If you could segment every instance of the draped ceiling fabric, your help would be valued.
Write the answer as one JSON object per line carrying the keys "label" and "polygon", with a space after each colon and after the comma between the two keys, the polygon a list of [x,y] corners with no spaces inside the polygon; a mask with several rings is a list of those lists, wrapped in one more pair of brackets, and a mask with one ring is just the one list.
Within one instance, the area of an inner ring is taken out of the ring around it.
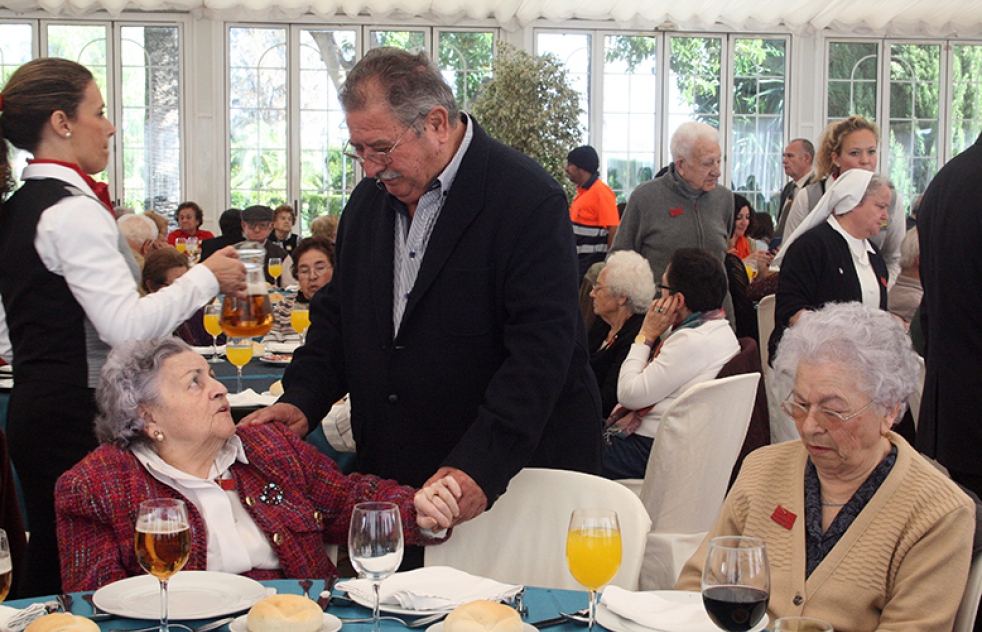
{"label": "draped ceiling fabric", "polygon": [[0,0],[0,7],[19,12],[42,10],[58,15],[80,15],[102,10],[116,16],[124,11],[179,11],[221,19],[260,19],[295,18],[309,13],[326,20],[336,16],[358,17],[366,16],[379,21],[411,17],[429,19],[438,24],[451,24],[462,19],[492,19],[507,30],[514,30],[540,19],[558,22],[577,20],[611,20],[620,26],[633,29],[674,28],[681,30],[701,30],[720,26],[735,31],[757,31],[781,26],[794,33],[809,34],[829,29],[839,33],[900,36],[969,37],[982,35],[982,0],[690,0],[686,3],[675,0]]}

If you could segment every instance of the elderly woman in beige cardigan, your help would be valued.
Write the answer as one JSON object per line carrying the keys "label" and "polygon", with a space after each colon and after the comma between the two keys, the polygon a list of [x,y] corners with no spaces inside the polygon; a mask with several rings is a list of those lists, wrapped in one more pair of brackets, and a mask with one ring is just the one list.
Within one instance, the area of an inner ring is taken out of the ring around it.
{"label": "elderly woman in beige cardigan", "polygon": [[708,538],[723,535],[752,535],[766,541],[771,573],[771,593],[768,609],[770,617],[805,616],[828,620],[837,632],[885,630],[919,632],[950,631],[967,580],[975,522],[973,502],[890,429],[902,412],[902,404],[914,390],[919,366],[901,322],[888,313],[855,303],[842,303],[807,313],[784,335],[774,369],[794,378],[794,388],[781,407],[795,422],[801,440],[763,448],[747,458],[711,532],[681,574],[677,588],[698,591]]}

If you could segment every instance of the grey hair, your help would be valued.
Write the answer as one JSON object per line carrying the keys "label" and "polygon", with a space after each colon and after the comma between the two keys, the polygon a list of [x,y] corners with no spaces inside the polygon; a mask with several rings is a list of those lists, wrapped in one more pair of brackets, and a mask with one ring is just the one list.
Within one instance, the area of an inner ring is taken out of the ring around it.
{"label": "grey hair", "polygon": [[902,269],[912,268],[915,265],[920,254],[919,245],[919,237],[916,225],[908,231],[901,243],[900,248],[900,259],[899,263]]}
{"label": "grey hair", "polygon": [[134,443],[148,443],[149,439],[143,432],[146,422],[141,413],[142,406],[159,404],[159,374],[161,366],[168,358],[192,350],[185,342],[174,336],[141,340],[129,340],[111,351],[103,368],[96,391],[96,401],[101,412],[96,418],[94,428],[96,436],[100,443],[116,445],[124,449]]}
{"label": "grey hair", "polygon": [[815,148],[813,143],[809,139],[803,138],[796,138],[789,143],[789,145],[796,143],[801,143],[805,153],[810,157],[808,158],[814,159],[815,153]]}
{"label": "grey hair", "polygon": [[118,227],[124,238],[142,243],[148,240],[153,240],[157,238],[159,232],[155,223],[149,218],[142,215],[122,215],[117,221]]}
{"label": "grey hair", "polygon": [[689,121],[679,126],[672,136],[670,146],[673,162],[683,158],[691,160],[696,146],[699,140],[719,144],[719,135],[716,129],[705,123]]}
{"label": "grey hair", "polygon": [[451,127],[456,127],[460,120],[460,110],[450,86],[445,82],[439,69],[423,51],[414,54],[392,47],[379,47],[369,51],[348,74],[339,91],[339,100],[345,113],[365,110],[378,88],[396,119],[406,126],[413,125],[417,135],[422,134],[423,125],[417,123],[418,119],[440,105],[446,109]]}
{"label": "grey hair", "polygon": [[787,330],[781,340],[774,363],[775,370],[789,376],[795,375],[800,364],[823,365],[834,365],[856,380],[857,387],[886,411],[898,404],[903,404],[916,389],[921,366],[908,334],[900,320],[888,312],[873,308],[858,302],[844,303],[831,303],[814,312],[805,312],[793,327]]}
{"label": "grey hair", "polygon": [[627,297],[628,305],[635,314],[642,314],[646,312],[654,296],[655,290],[654,278],[649,262],[637,252],[628,250],[620,250],[609,255],[603,268],[606,272],[605,280],[611,295],[615,297]]}
{"label": "grey hair", "polygon": [[886,186],[892,191],[895,189],[894,185],[888,176],[878,173],[874,173],[869,182],[860,203],[861,204],[867,200],[870,196],[875,194],[881,187]]}

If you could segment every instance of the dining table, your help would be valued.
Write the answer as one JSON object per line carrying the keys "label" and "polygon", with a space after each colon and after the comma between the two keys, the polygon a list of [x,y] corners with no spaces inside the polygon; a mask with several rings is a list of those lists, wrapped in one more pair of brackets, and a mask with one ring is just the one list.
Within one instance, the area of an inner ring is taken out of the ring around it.
{"label": "dining table", "polygon": [[[526,588],[522,602],[529,612],[522,620],[529,623],[556,617],[559,612],[574,612],[587,606],[589,593],[582,591],[532,587]],[[160,621],[119,617],[113,617],[97,622],[102,632],[113,630],[132,630],[149,627]],[[341,618],[371,618],[371,609],[350,603],[347,599],[333,600],[327,612]],[[304,594],[299,580],[283,580],[268,580],[259,582],[266,587],[268,594],[272,594],[271,588],[278,594]],[[92,593],[71,593],[71,610],[74,615],[89,616],[93,614],[93,608],[83,595]],[[15,608],[24,608],[34,603],[55,602],[57,596],[51,596],[14,600],[2,604]],[[566,622],[549,628],[558,632],[575,632],[585,629],[585,624]],[[408,629],[399,622],[383,619],[380,628],[386,632],[404,632]],[[354,632],[370,630],[372,623],[344,623],[342,629]],[[325,580],[315,579],[309,593],[311,599],[316,599],[325,586]],[[216,619],[184,620],[178,621],[193,628]],[[214,632],[228,632],[228,625],[224,625]],[[344,596],[336,587],[331,594],[338,596]],[[175,628],[173,632],[182,632],[182,628]],[[179,622],[172,618],[171,623]]]}

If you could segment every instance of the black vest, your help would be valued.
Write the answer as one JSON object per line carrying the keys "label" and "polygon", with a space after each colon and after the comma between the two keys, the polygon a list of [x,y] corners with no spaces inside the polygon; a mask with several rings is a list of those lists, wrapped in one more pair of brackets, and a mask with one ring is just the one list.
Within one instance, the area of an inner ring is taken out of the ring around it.
{"label": "black vest", "polygon": [[65,279],[49,271],[40,258],[34,244],[41,215],[44,211],[64,198],[77,194],[74,188],[59,179],[30,179],[9,198],[0,208],[0,288],[14,356],[13,369],[18,383],[37,380],[60,383],[84,388],[89,386],[89,369],[87,355],[85,312],[75,299]]}

